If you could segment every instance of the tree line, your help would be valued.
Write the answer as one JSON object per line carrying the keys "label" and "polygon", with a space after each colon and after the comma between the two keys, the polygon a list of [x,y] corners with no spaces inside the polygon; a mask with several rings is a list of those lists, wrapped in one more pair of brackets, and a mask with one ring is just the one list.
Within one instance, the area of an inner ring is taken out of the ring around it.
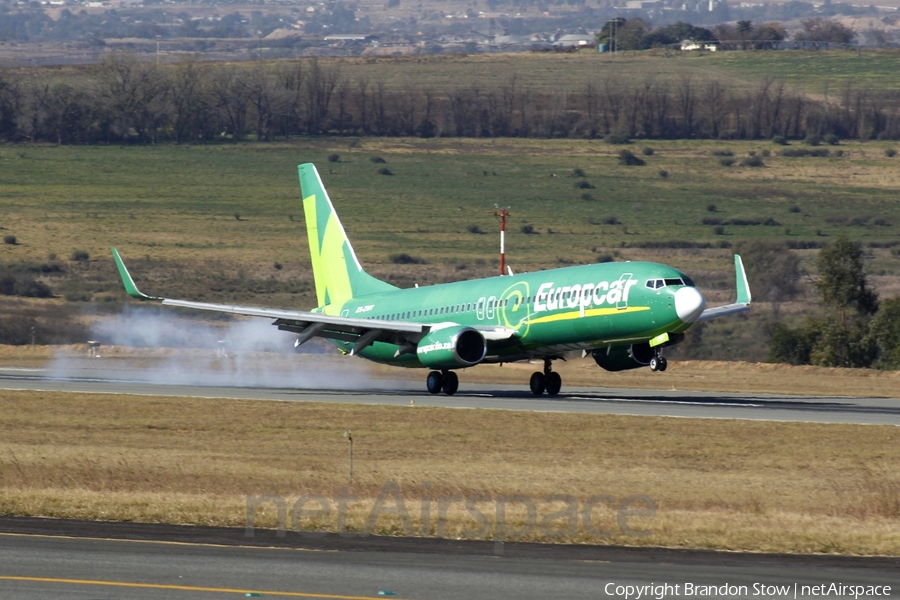
{"label": "tree line", "polygon": [[590,138],[618,135],[643,138],[676,139],[690,138],[763,139],[779,136],[796,139],[833,134],[842,139],[900,139],[900,93],[871,90],[848,82],[821,101],[788,89],[785,83],[770,77],[749,88],[713,79],[628,80],[612,75],[546,92],[526,86],[515,73],[491,87],[462,83],[442,89],[417,86],[413,83],[391,85],[375,76],[344,77],[338,63],[310,60],[230,64],[202,63],[189,58],[171,66],[142,62],[130,54],[112,54],[97,65],[64,76],[47,69],[0,70],[0,140],[66,144],[237,141],[249,138],[261,141],[311,135]]}
{"label": "tree line", "polygon": [[[774,49],[789,36],[786,30],[779,22],[760,23],[755,24],[750,20],[739,20],[735,24],[725,23],[717,25],[710,29],[680,22],[655,28],[641,18],[616,18],[607,22],[595,37],[598,44],[606,44],[609,50],[645,50],[659,47],[679,45],[685,40],[701,43],[715,42],[722,48],[746,50],[750,49],[763,50]],[[856,32],[839,22],[818,17],[802,21],[802,29],[793,35],[793,41],[807,42],[814,47],[831,44],[846,45],[852,43],[856,36]]]}
{"label": "tree line", "polygon": [[871,367],[893,370],[900,368],[900,298],[891,298],[880,301],[877,294],[869,285],[865,271],[863,251],[861,245],[842,237],[820,249],[817,259],[820,276],[816,284],[824,309],[821,314],[807,317],[803,323],[794,328],[782,323],[776,324],[771,332],[770,361],[795,364],[810,364],[831,367]]}

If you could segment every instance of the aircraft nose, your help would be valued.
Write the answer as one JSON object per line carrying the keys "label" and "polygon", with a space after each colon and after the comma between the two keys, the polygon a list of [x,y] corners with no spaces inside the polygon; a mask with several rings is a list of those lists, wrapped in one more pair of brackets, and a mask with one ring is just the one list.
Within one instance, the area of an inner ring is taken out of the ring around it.
{"label": "aircraft nose", "polygon": [[706,307],[706,303],[705,299],[699,291],[693,287],[682,287],[675,292],[675,307],[678,318],[685,323],[694,323]]}

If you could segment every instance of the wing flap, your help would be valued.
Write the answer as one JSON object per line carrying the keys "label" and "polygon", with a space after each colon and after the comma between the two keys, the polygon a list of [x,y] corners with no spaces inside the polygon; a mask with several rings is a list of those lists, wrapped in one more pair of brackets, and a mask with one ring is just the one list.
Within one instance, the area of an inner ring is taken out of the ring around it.
{"label": "wing flap", "polygon": [[393,321],[337,316],[314,312],[278,309],[227,304],[209,303],[149,296],[139,290],[116,249],[112,247],[112,253],[125,289],[129,296],[144,301],[157,301],[164,305],[185,308],[252,317],[270,318],[279,329],[299,334],[296,346],[316,337],[321,337],[354,343],[356,353],[377,340],[399,344],[409,343],[416,344],[429,330],[431,325],[422,323]]}

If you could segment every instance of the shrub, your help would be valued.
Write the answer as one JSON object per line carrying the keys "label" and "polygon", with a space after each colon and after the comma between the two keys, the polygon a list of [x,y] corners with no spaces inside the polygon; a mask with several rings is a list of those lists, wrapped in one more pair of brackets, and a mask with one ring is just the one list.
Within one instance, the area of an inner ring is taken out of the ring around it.
{"label": "shrub", "polygon": [[581,178],[585,177],[585,172],[580,168],[575,168],[573,171],[573,177],[581,177]]}
{"label": "shrub", "polygon": [[70,256],[70,260],[75,261],[85,261],[89,260],[89,253],[84,250],[74,250]]}
{"label": "shrub", "polygon": [[380,156],[374,156],[376,157],[372,157],[369,159],[372,163],[379,164],[383,164],[387,162]]}
{"label": "shrub", "polygon": [[833,152],[833,156],[834,156],[839,158],[844,156],[844,152],[842,149],[838,149],[834,151]]}
{"label": "shrub", "polygon": [[327,157],[328,162],[333,163],[341,162],[340,161],[340,155],[338,154],[329,154]]}
{"label": "shrub", "polygon": [[773,136],[772,141],[774,144],[784,146],[788,145],[788,143],[785,137],[781,135],[777,135]]}
{"label": "shrub", "polygon": [[587,193],[583,193],[580,197],[581,200],[586,201],[594,201],[595,199],[593,195],[589,193],[585,192]]}
{"label": "shrub", "polygon": [[886,156],[890,158],[896,156],[897,152],[897,150],[893,148],[888,148],[884,151]]}
{"label": "shrub", "polygon": [[715,226],[713,230],[715,235],[724,235],[726,229],[722,226]]}
{"label": "shrub", "polygon": [[795,205],[789,208],[789,212],[794,213],[800,213],[801,211],[800,207]]}
{"label": "shrub", "polygon": [[723,157],[719,159],[719,164],[726,167],[730,167],[734,165],[735,161],[736,160],[732,157]]}
{"label": "shrub", "polygon": [[619,220],[614,216],[610,216],[601,220],[602,224],[609,225],[616,225],[621,224]]}
{"label": "shrub", "polygon": [[594,185],[585,180],[581,180],[575,184],[575,187],[579,189],[595,189]]}
{"label": "shrub", "polygon": [[821,148],[812,149],[806,148],[788,148],[780,151],[778,154],[784,157],[828,157],[830,153],[829,149]]}
{"label": "shrub", "polygon": [[283,265],[281,263],[277,262],[276,261],[273,265],[273,267],[277,270],[281,270],[283,269]]}
{"label": "shrub", "polygon": [[711,154],[715,156],[723,156],[730,157],[734,155],[734,154],[731,150],[723,149],[719,149],[717,150],[713,150],[712,149]]}
{"label": "shrub", "polygon": [[658,172],[658,175],[663,178],[667,178],[668,177],[668,173],[666,170],[662,169],[661,168]]}
{"label": "shrub", "polygon": [[654,155],[654,149],[650,147],[644,147],[642,150],[642,154],[646,156],[650,156]]}
{"label": "shrub", "polygon": [[773,218],[768,218],[767,220],[763,222],[764,227],[765,226],[779,226],[781,225],[778,221]]}
{"label": "shrub", "polygon": [[826,144],[831,145],[839,145],[840,138],[836,134],[830,133],[825,135],[822,139]]}
{"label": "shrub", "polygon": [[596,263],[602,263],[615,262],[615,258],[613,255],[609,254],[602,254],[597,257]]}
{"label": "shrub", "polygon": [[381,167],[383,168],[378,169],[378,174],[385,176],[394,176],[393,172],[389,169],[385,167]]}
{"label": "shrub", "polygon": [[722,219],[713,217],[706,217],[702,219],[702,224],[710,226],[711,225],[719,225],[722,223]]}
{"label": "shrub", "polygon": [[744,157],[740,162],[741,166],[752,167],[763,167],[765,166],[760,156],[754,156]]}
{"label": "shrub", "polygon": [[642,166],[646,164],[644,160],[636,156],[629,150],[624,149],[619,151],[618,157],[619,163],[623,165],[630,166]]}
{"label": "shrub", "polygon": [[474,224],[470,224],[466,228],[469,233],[476,234],[482,234],[483,232],[478,225]]}
{"label": "shrub", "polygon": [[25,297],[46,298],[51,297],[52,293],[50,289],[47,285],[36,280],[31,276],[25,273],[17,273],[9,271],[2,271],[0,274],[0,295]]}
{"label": "shrub", "polygon": [[717,212],[717,208],[715,204],[709,204],[706,210],[709,212]]}
{"label": "shrub", "polygon": [[804,139],[803,144],[811,146],[818,146],[821,142],[821,138],[817,136],[813,135],[809,135]]}
{"label": "shrub", "polygon": [[763,149],[761,152],[761,156],[764,157],[770,157],[771,155],[771,151],[768,149]]}
{"label": "shrub", "polygon": [[602,138],[605,143],[617,145],[626,144],[630,144],[631,141],[628,135],[624,133],[611,133]]}
{"label": "shrub", "polygon": [[5,235],[3,239],[4,244],[11,245],[16,245],[17,243],[17,239],[15,235]]}
{"label": "shrub", "polygon": [[424,264],[425,260],[415,257],[405,253],[400,253],[398,254],[394,254],[389,257],[391,261],[395,264]]}
{"label": "shrub", "polygon": [[521,226],[521,232],[524,234],[529,235],[536,234],[539,233],[535,231],[533,226],[529,224],[528,224]]}

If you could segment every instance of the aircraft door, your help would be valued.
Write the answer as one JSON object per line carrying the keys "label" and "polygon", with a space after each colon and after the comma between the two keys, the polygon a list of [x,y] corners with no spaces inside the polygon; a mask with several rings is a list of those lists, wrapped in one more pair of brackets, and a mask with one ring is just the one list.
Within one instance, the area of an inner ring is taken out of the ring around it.
{"label": "aircraft door", "polygon": [[629,283],[633,275],[630,273],[623,273],[617,283],[621,292],[620,297],[616,304],[616,308],[619,310],[623,310],[627,308],[628,302],[628,292],[630,287]]}

